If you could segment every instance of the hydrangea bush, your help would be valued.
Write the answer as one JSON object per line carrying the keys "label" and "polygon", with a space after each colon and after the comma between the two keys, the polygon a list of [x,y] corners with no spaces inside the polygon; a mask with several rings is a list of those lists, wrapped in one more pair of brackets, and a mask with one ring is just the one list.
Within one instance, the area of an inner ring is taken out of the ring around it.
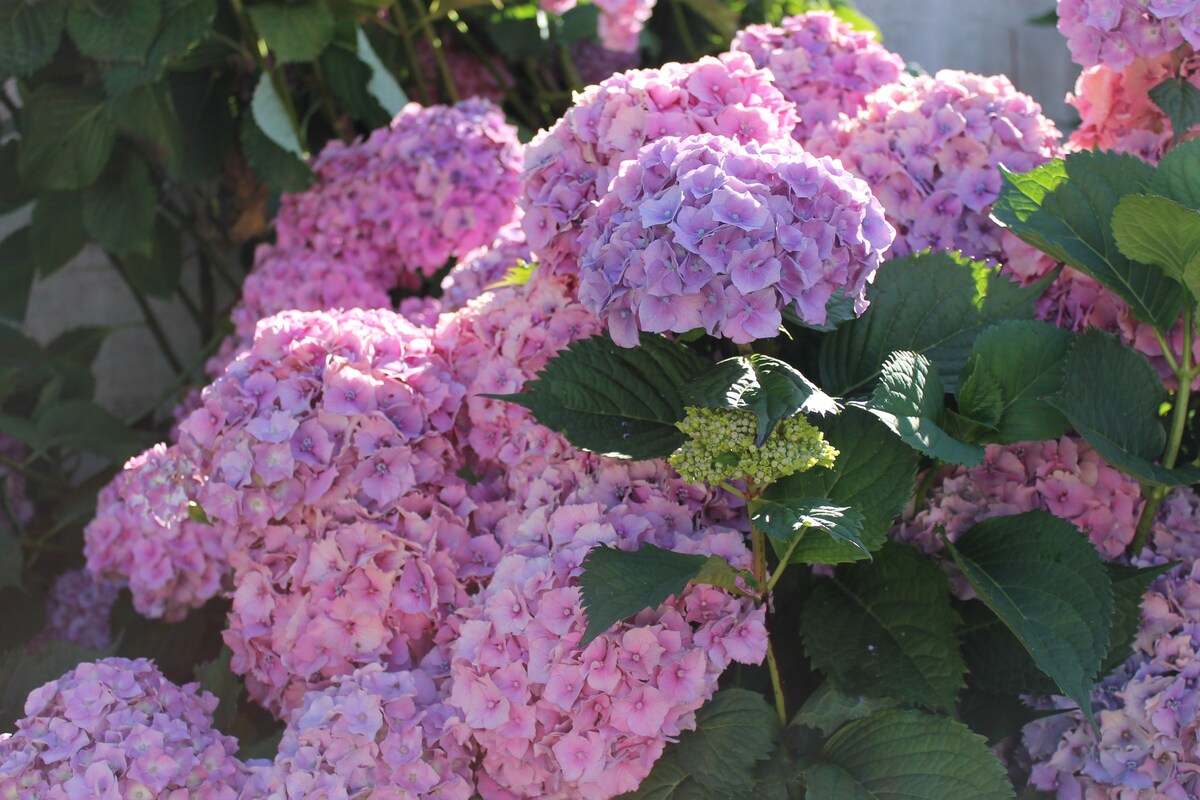
{"label": "hydrangea bush", "polygon": [[[30,421],[0,413],[0,567],[1,602],[0,642],[32,607],[30,632],[0,656],[0,798],[34,798],[656,798],[897,796],[1002,800],[1035,790],[1075,798],[1191,797],[1200,791],[1195,709],[1200,446],[1193,420],[1200,208],[1190,179],[1200,158],[1190,3],[1063,0],[1059,23],[1085,68],[1074,101],[1085,121],[1068,141],[1005,76],[911,75],[842,6],[743,27],[721,55],[634,69],[654,48],[679,46],[646,3],[529,2],[521,7],[379,16],[400,40],[414,93],[453,101],[461,63],[501,76],[455,106],[404,105],[391,123],[359,138],[326,108],[338,136],[312,159],[314,184],[282,195],[272,243],[259,243],[226,339],[208,366],[216,380],[185,403],[173,434],[111,474],[79,462],[84,501],[43,511],[41,479],[25,482],[66,424],[41,403],[87,384],[66,367],[30,406]],[[283,25],[264,40],[282,126],[295,112],[278,93],[304,73]],[[559,120],[539,83],[581,80],[572,53],[596,73]],[[345,99],[351,27],[319,70]],[[107,453],[111,420],[91,415],[88,446]],[[83,336],[46,348],[57,353],[88,349]],[[538,64],[538,48],[554,49],[556,70]],[[688,25],[705,12],[676,5]]]}

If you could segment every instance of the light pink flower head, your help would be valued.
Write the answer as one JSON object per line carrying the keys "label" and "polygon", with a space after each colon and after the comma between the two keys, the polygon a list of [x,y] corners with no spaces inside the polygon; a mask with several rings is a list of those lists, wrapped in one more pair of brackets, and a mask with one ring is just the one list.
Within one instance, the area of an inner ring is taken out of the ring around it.
{"label": "light pink flower head", "polygon": [[421,671],[386,671],[374,664],[342,677],[326,688],[309,692],[295,717],[288,723],[273,764],[254,772],[241,793],[242,800],[307,800],[314,797],[365,798],[411,798],[415,800],[467,800],[474,795],[470,752],[454,737],[454,713],[432,681]]}
{"label": "light pink flower head", "polygon": [[858,314],[867,308],[865,291],[895,233],[866,184],[829,158],[817,159],[789,140],[777,146],[742,145],[730,138],[703,134],[684,138],[666,137],[646,146],[624,166],[581,234],[580,301],[604,321],[615,343],[629,347],[637,344],[638,332],[685,332],[696,328],[741,343],[778,335],[782,311],[790,308],[807,323],[824,323],[828,301],[836,291],[853,298]]}
{"label": "light pink flower head", "polygon": [[1134,59],[1140,57],[1155,57],[1176,49],[1186,42],[1193,47],[1200,46],[1200,11],[1195,0],[1058,0],[1058,30],[1067,37],[1072,58],[1084,68],[1103,63],[1115,70],[1122,70]]}
{"label": "light pink flower head", "polygon": [[136,798],[147,800],[235,800],[246,778],[246,769],[236,756],[237,741],[212,729],[212,715],[218,699],[193,683],[179,688],[165,679],[149,660],[113,658],[83,664],[31,693],[25,704],[25,717],[18,721],[16,732],[0,741],[0,796],[7,798],[47,798],[117,800]]}
{"label": "light pink flower head", "polygon": [[201,466],[186,446],[159,444],[127,462],[122,471],[99,493],[96,516],[84,530],[84,553],[89,571],[99,580],[128,583],[135,607],[142,615],[176,621],[183,618],[190,609],[199,607],[219,592],[228,569],[228,552],[219,529],[191,518],[188,504],[200,497],[205,479]]}
{"label": "light pink flower head", "polygon": [[771,72],[756,68],[748,54],[729,52],[717,58],[706,57],[694,64],[669,63],[657,69],[634,70],[613,76],[577,95],[575,104],[551,129],[542,132],[527,146],[521,203],[526,238],[542,269],[556,273],[575,274],[580,251],[579,230],[615,177],[622,162],[633,157],[643,145],[665,136],[683,136],[705,132],[735,138],[742,142],[772,142],[789,135],[796,122],[795,108],[772,83]]}
{"label": "light pink flower head", "polygon": [[888,257],[900,257],[929,248],[960,250],[969,257],[1006,263],[1007,259],[1001,228],[988,217],[1001,188],[1000,164],[1015,172],[1025,172],[1058,155],[1059,132],[1032,98],[1017,91],[1005,76],[988,77],[945,69],[936,74],[886,86],[869,95],[858,115],[836,131],[822,131],[807,144],[813,152],[838,158],[849,171],[867,181],[898,234]]}
{"label": "light pink flower head", "polygon": [[593,0],[599,9],[598,34],[602,45],[607,49],[618,52],[633,53],[637,51],[639,46],[639,38],[646,21],[650,19],[657,0]]}
{"label": "light pink flower head", "polygon": [[775,85],[796,105],[799,119],[792,135],[803,145],[818,127],[835,125],[848,116],[853,117],[864,104],[867,95],[885,85],[899,81],[904,73],[904,61],[877,42],[873,32],[856,30],[829,11],[811,11],[804,14],[784,18],[779,25],[751,25],[735,34],[730,50],[749,53],[758,67],[770,70],[775,77]]}

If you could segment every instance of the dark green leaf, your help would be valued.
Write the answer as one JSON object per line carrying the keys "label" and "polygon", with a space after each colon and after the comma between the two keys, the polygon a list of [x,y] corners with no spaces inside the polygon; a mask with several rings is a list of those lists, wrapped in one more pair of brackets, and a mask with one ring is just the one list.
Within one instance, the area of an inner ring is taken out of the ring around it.
{"label": "dark green leaf", "polygon": [[640,347],[625,348],[615,345],[607,335],[602,334],[578,341],[556,355],[521,393],[494,397],[522,405],[532,411],[538,422],[563,434],[575,447],[617,457],[643,459],[667,456],[686,440],[674,424],[684,416],[683,385],[702,373],[708,366],[688,348],[655,335],[642,334]]}
{"label": "dark green leaf", "polygon": [[890,354],[881,371],[881,378],[866,408],[906,443],[926,454],[946,462],[973,466],[981,462],[986,451],[981,447],[956,440],[941,427],[944,414],[944,390],[929,358],[915,353],[903,351]]}
{"label": "dark green leaf", "polygon": [[125,424],[101,407],[91,402],[82,400],[72,400],[49,406],[39,411],[34,420],[38,438],[37,448],[41,453],[53,447],[66,447],[100,455],[115,463],[121,463],[150,444],[145,435],[130,430]]}
{"label": "dark green leaf", "polygon": [[[25,644],[41,631],[45,623],[47,598],[39,583],[28,581],[24,587],[0,587],[0,605],[6,612],[0,615],[0,658],[23,651]],[[15,711],[20,712],[24,702],[24,697],[14,697]],[[11,730],[11,722],[0,718],[0,729]],[[11,713],[0,708],[0,717],[7,717]],[[0,706],[5,704],[0,698]]]}
{"label": "dark green leaf", "polygon": [[988,745],[993,747],[1005,739],[1021,732],[1026,725],[1039,719],[1064,713],[1061,709],[1037,709],[1029,707],[1016,694],[995,694],[974,689],[969,685],[961,697],[957,717],[975,732],[986,737]]}
{"label": "dark green leaf", "polygon": [[900,800],[905,797],[931,800],[1012,800],[1013,792],[1004,767],[990,751],[984,739],[952,719],[913,711],[887,710],[847,725],[830,738],[821,751],[820,760],[804,772],[807,788],[806,800]]}
{"label": "dark green leaf", "polygon": [[1126,662],[1132,653],[1133,642],[1141,626],[1143,597],[1154,580],[1170,568],[1171,564],[1142,568],[1106,562],[1105,567],[1112,582],[1114,601],[1114,612],[1109,634],[1110,648],[1100,668],[1100,677],[1106,676]]}
{"label": "dark green leaf", "polygon": [[[860,409],[848,408],[840,414],[821,423],[828,442],[840,451],[832,468],[818,467],[780,479],[768,489],[765,496],[769,499],[785,502],[791,499],[810,497],[825,497],[833,504],[853,507],[864,515],[863,542],[872,552],[882,545],[894,519],[910,501],[915,488],[919,457],[914,450],[889,433],[881,422]],[[809,536],[802,541],[793,554],[795,560],[811,563],[838,563],[855,559],[858,548]]]}
{"label": "dark green leaf", "polygon": [[731,588],[739,574],[723,559],[717,556],[678,553],[647,544],[635,551],[624,551],[605,546],[594,547],[585,555],[579,582],[588,625],[580,644],[584,646],[616,623],[647,609],[655,609],[670,597],[680,595],[690,582],[701,582]]}
{"label": "dark green leaf", "polygon": [[386,125],[390,117],[368,90],[367,85],[372,73],[371,69],[359,59],[355,52],[338,45],[325,49],[320,58],[320,63],[335,99],[340,107],[353,118],[373,128]]}
{"label": "dark green leaf", "polygon": [[18,150],[18,140],[14,138],[0,145],[0,214],[7,214],[24,206],[34,198],[22,188],[17,166]]}
{"label": "dark green leaf", "polygon": [[831,297],[826,306],[826,319],[824,323],[816,324],[807,323],[799,317],[792,305],[786,306],[781,310],[784,321],[797,326],[820,332],[829,332],[834,330],[843,323],[857,318],[854,307],[856,299],[847,295],[839,289]]}
{"label": "dark green leaf", "polygon": [[232,654],[228,647],[222,647],[221,653],[216,659],[197,664],[194,669],[195,679],[200,685],[200,689],[211,693],[217,698],[218,704],[213,716],[213,724],[216,729],[227,734],[233,734],[233,724],[238,714],[238,705],[243,689],[241,678],[232,672],[230,665]]}
{"label": "dark green leaf", "polygon": [[[1074,338],[1070,333],[1043,322],[1027,321],[1011,321],[998,324],[982,332],[977,339],[960,384],[958,402],[960,413],[976,420],[998,412],[994,426],[997,430],[995,441],[1007,444],[1048,439],[1058,437],[1070,424],[1045,398],[1060,389],[1065,358]],[[974,384],[995,387],[999,397],[999,407],[991,407],[996,398],[986,393],[982,396],[972,394],[968,379]]]}
{"label": "dark green leaf", "polygon": [[[863,515],[856,509],[834,505],[821,498],[786,499],[783,503],[770,501],[763,503],[753,512],[751,519],[756,529],[767,535],[777,555],[781,560],[788,559],[790,563],[804,563],[797,560],[795,554],[800,544],[809,537],[831,540],[839,545],[837,561],[823,561],[818,563],[837,563],[871,558],[871,551],[861,539],[864,520]],[[839,556],[847,550],[850,555],[847,559]]]}
{"label": "dark green leaf", "polygon": [[865,695],[850,695],[837,690],[831,683],[827,682],[817,688],[805,701],[793,718],[790,725],[803,725],[820,731],[828,737],[846,723],[861,719],[883,710],[896,707],[899,702],[891,698],[881,697],[869,697]]}
{"label": "dark green leaf", "polygon": [[141,153],[150,154],[171,176],[179,176],[183,162],[183,133],[169,93],[163,83],[138,88],[122,94],[113,104],[114,121],[120,132],[138,142]]}
{"label": "dark green leaf", "polygon": [[835,687],[847,693],[889,697],[941,709],[953,708],[958,691],[963,685],[964,667],[956,637],[959,618],[950,605],[950,583],[942,571],[912,548],[890,542],[879,551],[873,562],[839,566],[835,580],[820,582],[801,610],[801,634],[806,652],[815,667],[825,673]]}
{"label": "dark green leaf", "polygon": [[215,17],[217,8],[217,0],[161,0],[162,23],[155,38],[143,60],[137,63],[121,63],[108,66],[103,73],[104,84],[110,96],[117,97],[135,87],[160,80],[168,64],[183,55],[209,31]]}
{"label": "dark green leaf", "polygon": [[737,11],[728,4],[719,0],[681,0],[682,3],[688,7],[704,20],[722,39],[730,39],[738,29],[739,21]]}
{"label": "dark green leaf", "polygon": [[162,11],[159,0],[89,0],[71,4],[67,17],[67,29],[81,53],[96,60],[141,62],[153,42],[160,23]]}
{"label": "dark green leaf", "polygon": [[115,159],[97,182],[84,191],[82,198],[82,217],[84,226],[91,238],[108,250],[119,255],[141,255],[149,258],[153,249],[156,190],[146,163],[141,157],[133,153],[127,153],[124,157]]}
{"label": "dark green leaf", "polygon": [[104,326],[80,326],[69,330],[61,334],[48,344],[45,349],[46,355],[55,362],[65,361],[90,368],[94,361],[104,340],[115,328]]}
{"label": "dark green leaf", "polygon": [[946,545],[981,600],[988,605],[1021,642],[1037,664],[1092,720],[1090,693],[1102,661],[1109,650],[1109,629],[1114,609],[1112,583],[1096,550],[1074,525],[1040,510],[1017,515],[991,518],[975,525],[955,543]]}
{"label": "dark green leaf", "polygon": [[29,75],[49,62],[58,48],[64,24],[66,5],[58,0],[0,0],[0,77]]}
{"label": "dark green leaf", "polygon": [[38,272],[44,276],[51,274],[64,265],[82,250],[88,238],[83,225],[80,192],[45,191],[39,194],[33,210],[30,238],[32,253]]}
{"label": "dark green leaf", "polygon": [[1020,175],[1005,172],[1003,190],[993,206],[993,216],[1020,238],[1053,257],[1087,273],[1128,303],[1134,316],[1165,332],[1173,327],[1184,302],[1184,289],[1178,282],[1161,273],[1130,261],[1118,250],[1110,224],[1115,207],[1123,196],[1143,192],[1151,181],[1154,169],[1134,156],[1105,152],[1079,151]]}
{"label": "dark green leaf", "polygon": [[16,230],[0,242],[0,318],[19,323],[24,321],[36,266],[35,260],[31,251],[30,230],[28,226]]}
{"label": "dark green leaf", "polygon": [[1091,330],[1077,338],[1066,358],[1062,388],[1046,400],[1060,411],[1099,454],[1112,465],[1144,481],[1166,485],[1190,484],[1200,480],[1200,469],[1185,466],[1169,470],[1155,464],[1166,444],[1166,433],[1158,416],[1159,406],[1167,399],[1161,381],[1145,356],[1124,345],[1113,335],[1097,330]]}
{"label": "dark green leaf", "polygon": [[1155,195],[1126,195],[1119,203],[1114,213],[1112,224],[1118,246],[1125,257],[1163,269],[1167,275],[1186,286],[1193,306],[1200,295],[1200,212],[1167,198]]}
{"label": "dark green leaf", "polygon": [[302,0],[294,3],[265,3],[249,6],[247,10],[257,32],[266,42],[269,51],[282,63],[308,61],[317,58],[333,39],[335,28],[335,21],[332,11],[320,0]]}
{"label": "dark green leaf", "polygon": [[408,99],[394,77],[376,53],[363,29],[359,28],[357,32],[357,56],[371,71],[371,76],[365,88],[389,116],[394,116],[408,103]]}
{"label": "dark green leaf", "polygon": [[1174,135],[1173,139],[1176,143],[1195,126],[1200,122],[1200,90],[1185,79],[1176,77],[1169,77],[1149,90],[1149,97],[1170,119]]}
{"label": "dark green leaf", "polygon": [[240,140],[243,154],[251,168],[271,189],[289,192],[299,192],[309,187],[317,178],[304,160],[280,147],[268,138],[255,123],[250,114],[243,117],[240,129]]}
{"label": "dark green leaf", "polygon": [[1150,178],[1148,187],[1151,192],[1174,200],[1190,208],[1200,210],[1200,140],[1189,140],[1170,149],[1162,158]]}
{"label": "dark green leaf", "polygon": [[56,641],[42,643],[36,653],[25,647],[13,649],[0,658],[0,730],[10,731],[14,729],[16,721],[24,717],[24,706],[29,693],[49,682],[58,679],[81,663],[101,659],[107,654],[72,643]]}
{"label": "dark green leaf", "polygon": [[9,501],[4,495],[6,490],[5,486],[0,486],[0,590],[9,589],[22,586],[24,560],[18,531],[13,529],[9,516],[10,510]]}
{"label": "dark green leaf", "polygon": [[283,101],[278,94],[268,74],[264,72],[260,77],[251,101],[251,110],[254,121],[265,136],[282,149],[298,157],[306,158],[306,149]]}
{"label": "dark green leaf", "polygon": [[684,386],[683,391],[687,405],[755,413],[758,423],[756,443],[761,446],[779,421],[799,413],[827,415],[837,413],[840,409],[836,402],[800,372],[787,363],[765,355],[753,354],[749,356],[739,356],[722,361]]}
{"label": "dark green leaf", "polygon": [[819,355],[821,384],[829,391],[842,396],[865,395],[878,376],[880,366],[889,354],[903,349],[927,356],[935,366],[944,387],[953,392],[976,336],[987,326],[1006,319],[1033,319],[1035,301],[1041,290],[1033,287],[1021,288],[984,262],[972,261],[956,254],[942,252],[916,254],[884,263],[868,293],[871,304],[860,318],[841,325],[834,333],[822,339]]}
{"label": "dark green leaf", "polygon": [[624,800],[714,800],[728,798],[749,797],[755,782],[755,765],[771,757],[780,728],[778,717],[762,695],[748,690],[732,688],[719,691],[696,713],[696,730],[682,733],[676,743],[671,743],[637,791],[619,796]]}
{"label": "dark green leaf", "polygon": [[962,649],[970,677],[968,685],[979,691],[1003,696],[1030,695],[1046,696],[1057,693],[1055,682],[1040,669],[1018,638],[988,606],[978,600],[962,603],[959,610],[963,620]]}
{"label": "dark green leaf", "polygon": [[44,189],[75,190],[88,186],[100,175],[108,161],[115,140],[116,130],[108,116],[106,102],[103,96],[95,91],[74,89],[52,84],[41,85],[31,96],[23,112],[18,165],[21,176],[30,184]]}
{"label": "dark green leaf", "polygon": [[149,256],[134,255],[125,259],[122,266],[126,274],[133,283],[150,295],[166,299],[171,297],[179,286],[183,257],[179,233],[161,214],[154,220],[152,248]]}

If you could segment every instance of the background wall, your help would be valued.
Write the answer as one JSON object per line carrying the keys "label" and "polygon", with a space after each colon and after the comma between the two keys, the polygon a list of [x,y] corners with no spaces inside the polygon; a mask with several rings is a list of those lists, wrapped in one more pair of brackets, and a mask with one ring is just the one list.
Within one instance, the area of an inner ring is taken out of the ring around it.
{"label": "background wall", "polygon": [[[1007,73],[1019,88],[1035,97],[1062,128],[1074,115],[1062,99],[1072,86],[1079,69],[1071,63],[1064,39],[1051,27],[1034,27],[1026,21],[1051,9],[1052,0],[857,0],[859,7],[880,25],[887,45],[906,59],[932,72],[943,68],[959,68],[982,73]],[[108,337],[96,362],[97,400],[123,418],[141,411],[171,380],[173,373],[142,323],[142,316],[131,295],[98,250],[90,248],[54,275],[36,281],[27,316],[27,332],[44,343],[70,327],[131,323]],[[150,300],[178,355],[186,362],[192,360],[201,345],[194,325],[182,305]],[[27,221],[22,213],[0,216],[0,238]],[[185,267],[185,284],[194,282],[194,270]]]}

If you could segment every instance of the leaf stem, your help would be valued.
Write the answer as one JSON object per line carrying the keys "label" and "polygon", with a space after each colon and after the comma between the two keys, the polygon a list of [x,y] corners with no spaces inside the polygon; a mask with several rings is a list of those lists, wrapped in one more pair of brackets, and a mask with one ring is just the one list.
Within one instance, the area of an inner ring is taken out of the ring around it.
{"label": "leaf stem", "polygon": [[784,572],[791,559],[792,555],[808,529],[806,526],[795,537],[780,560],[777,570],[772,574],[768,581],[764,592],[768,594],[772,591]]}
{"label": "leaf stem", "polygon": [[[782,724],[787,725],[786,699],[783,690],[781,677],[768,630],[766,658],[772,684],[775,707]],[[772,585],[767,583],[766,572],[766,546],[765,535],[751,523],[751,534],[753,557],[753,574],[759,587]],[[770,591],[764,590],[759,602],[766,605]],[[752,488],[748,487],[749,500],[756,496]],[[782,573],[782,563],[778,572]]]}
{"label": "leaf stem", "polygon": [[431,102],[431,96],[423,74],[417,62],[411,34],[402,8],[399,0],[394,0],[392,4],[393,14],[399,34],[398,37],[401,43],[419,99],[422,105],[428,106]]}
{"label": "leaf stem", "polygon": [[411,0],[411,3],[417,14],[418,20],[418,27],[423,29],[423,34],[431,48],[438,72],[446,92],[446,103],[452,105],[459,102],[460,98],[457,87],[454,81],[442,48],[442,41],[433,27],[433,23],[423,5],[423,0]]}

